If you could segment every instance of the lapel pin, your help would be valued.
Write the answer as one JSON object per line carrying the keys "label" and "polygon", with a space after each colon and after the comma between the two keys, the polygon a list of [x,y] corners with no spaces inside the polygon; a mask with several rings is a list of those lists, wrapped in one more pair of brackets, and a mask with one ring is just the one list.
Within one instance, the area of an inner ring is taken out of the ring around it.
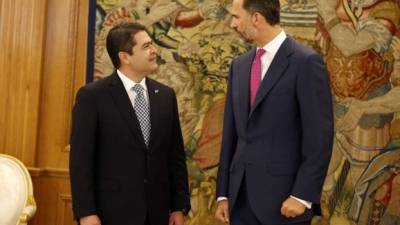
{"label": "lapel pin", "polygon": [[157,89],[153,91],[155,92],[156,95],[159,91],[158,89]]}

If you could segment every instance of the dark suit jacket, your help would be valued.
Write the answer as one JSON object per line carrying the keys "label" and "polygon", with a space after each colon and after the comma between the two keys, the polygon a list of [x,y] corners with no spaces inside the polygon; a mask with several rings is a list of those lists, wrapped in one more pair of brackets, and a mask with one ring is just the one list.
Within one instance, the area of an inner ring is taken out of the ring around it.
{"label": "dark suit jacket", "polygon": [[306,210],[305,215],[292,219],[287,219],[281,215],[280,210],[282,202],[291,195],[312,202],[315,206],[319,204],[321,191],[331,154],[333,133],[333,123],[332,102],[328,77],[324,63],[320,56],[310,49],[298,44],[289,36],[283,43],[274,58],[270,67],[265,76],[257,93],[253,109],[249,108],[250,69],[255,53],[255,49],[235,59],[231,65],[225,111],[222,147],[217,186],[217,196],[224,196],[228,197],[231,209],[234,206],[242,179],[245,173],[249,200],[256,217],[264,224],[278,224],[310,220],[314,210]]}
{"label": "dark suit jacket", "polygon": [[167,225],[170,212],[178,210],[190,210],[190,204],[188,186],[188,180],[184,149],[179,121],[176,97],[172,89],[146,77],[151,113],[151,135],[148,149],[146,148],[138,120],[122,82],[115,71],[111,76],[85,86],[78,91],[72,115],[72,125],[70,163],[70,172],[74,217],[77,219],[84,216],[96,214],[100,217],[103,225],[119,225],[123,224],[142,225],[148,213],[152,225]]}

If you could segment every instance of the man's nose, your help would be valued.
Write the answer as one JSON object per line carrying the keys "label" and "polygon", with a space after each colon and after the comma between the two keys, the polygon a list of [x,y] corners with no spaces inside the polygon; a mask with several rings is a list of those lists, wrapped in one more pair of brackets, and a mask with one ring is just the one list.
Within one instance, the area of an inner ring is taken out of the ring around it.
{"label": "man's nose", "polygon": [[237,27],[236,23],[233,18],[230,23],[230,27],[234,29]]}
{"label": "man's nose", "polygon": [[156,54],[157,54],[157,48],[153,45],[151,45],[151,49],[150,47],[151,53]]}

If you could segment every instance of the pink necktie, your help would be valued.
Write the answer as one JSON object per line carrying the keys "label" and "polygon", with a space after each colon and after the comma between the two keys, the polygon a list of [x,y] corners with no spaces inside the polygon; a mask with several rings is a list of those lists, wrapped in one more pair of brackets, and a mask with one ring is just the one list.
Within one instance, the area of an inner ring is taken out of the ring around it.
{"label": "pink necktie", "polygon": [[261,58],[265,52],[266,51],[262,48],[261,48],[257,50],[256,55],[253,61],[251,69],[251,73],[250,90],[250,105],[252,109],[254,103],[257,92],[258,89],[261,83],[261,75],[262,71],[261,64]]}

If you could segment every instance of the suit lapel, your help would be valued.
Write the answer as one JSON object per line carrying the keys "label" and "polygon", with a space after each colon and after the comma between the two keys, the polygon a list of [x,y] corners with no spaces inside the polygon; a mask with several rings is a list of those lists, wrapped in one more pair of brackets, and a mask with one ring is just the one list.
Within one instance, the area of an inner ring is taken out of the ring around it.
{"label": "suit lapel", "polygon": [[162,123],[161,122],[160,115],[163,111],[159,108],[162,104],[161,93],[158,92],[161,91],[157,88],[156,84],[152,79],[146,78],[146,84],[148,89],[148,93],[150,106],[150,114],[151,128],[149,145],[149,149],[151,149],[151,147],[156,139],[155,137],[159,136],[158,131],[161,130],[156,128]]}
{"label": "suit lapel", "polygon": [[257,108],[260,103],[271,90],[274,86],[279,80],[284,73],[289,64],[288,57],[292,52],[292,41],[288,36],[281,46],[273,59],[271,64],[261,83],[256,95],[255,101],[252,109],[251,110],[248,118],[250,118],[255,109]]}
{"label": "suit lapel", "polygon": [[117,108],[129,127],[134,137],[144,146],[145,146],[144,140],[137,117],[124,87],[122,82],[115,71],[111,76],[110,91]]}
{"label": "suit lapel", "polygon": [[249,114],[250,106],[249,99],[250,101],[249,93],[250,95],[250,79],[251,75],[249,71],[251,71],[251,67],[253,59],[255,56],[256,50],[254,47],[252,50],[247,53],[247,56],[243,62],[238,62],[242,65],[238,67],[238,79],[239,79],[237,83],[238,87],[235,89],[240,91],[239,92],[240,104],[239,102],[240,108],[239,106],[241,113],[241,119],[244,125],[244,129],[246,126]]}

